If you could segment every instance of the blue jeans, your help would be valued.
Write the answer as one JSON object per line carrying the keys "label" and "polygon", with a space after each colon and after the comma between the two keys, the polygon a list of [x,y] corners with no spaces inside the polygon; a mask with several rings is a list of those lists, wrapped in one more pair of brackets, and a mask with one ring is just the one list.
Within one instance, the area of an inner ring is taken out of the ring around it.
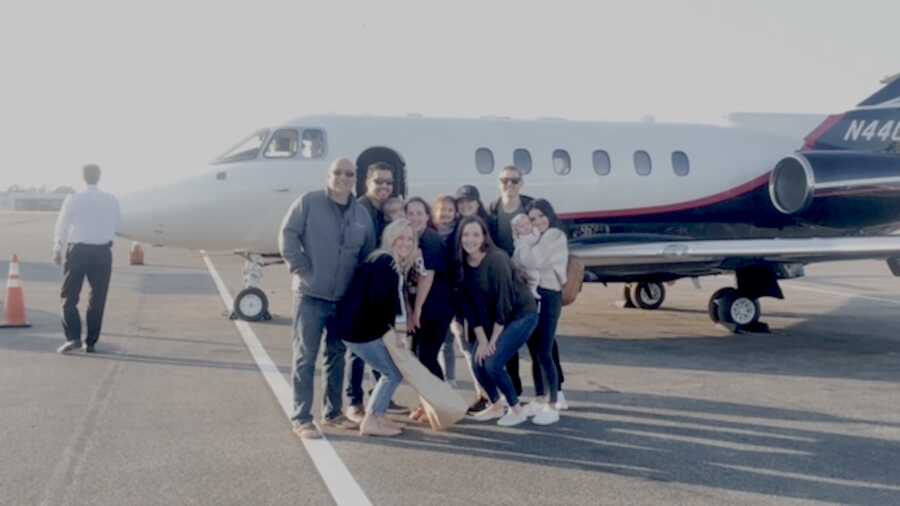
{"label": "blue jeans", "polygon": [[559,371],[558,350],[555,361],[552,352],[555,348],[555,339],[557,326],[562,310],[562,295],[560,291],[538,288],[540,303],[539,320],[532,336],[528,341],[528,347],[532,360],[532,370],[536,395],[541,397],[544,393],[544,377],[549,390],[549,401],[555,404],[559,388]]}
{"label": "blue jeans", "polygon": [[292,342],[293,354],[293,362],[292,373],[294,410],[291,419],[294,425],[304,424],[312,421],[311,409],[313,400],[315,366],[324,330],[325,331],[324,370],[326,380],[323,413],[323,418],[335,418],[341,414],[342,404],[342,388],[344,373],[346,347],[337,332],[336,311],[337,303],[312,297],[295,294],[295,317]]}
{"label": "blue jeans", "polygon": [[403,379],[402,374],[392,360],[382,338],[365,343],[346,343],[352,352],[375,370],[379,371],[381,375],[370,397],[366,412],[378,416],[384,416],[394,394]]}
{"label": "blue jeans", "polygon": [[506,367],[512,356],[526,343],[536,327],[538,320],[538,313],[531,313],[508,324],[500,335],[497,340],[495,353],[486,359],[483,364],[478,364],[474,354],[477,347],[477,341],[473,343],[472,354],[473,368],[480,384],[484,389],[492,403],[498,402],[499,398],[498,389],[506,398],[509,405],[515,407],[518,403],[518,395]]}
{"label": "blue jeans", "polygon": [[[350,362],[347,385],[345,392],[348,398],[350,406],[362,406],[364,393],[362,386],[366,364],[364,360],[351,351],[349,360]],[[380,379],[380,375],[379,371],[372,369],[373,375],[376,382]]]}

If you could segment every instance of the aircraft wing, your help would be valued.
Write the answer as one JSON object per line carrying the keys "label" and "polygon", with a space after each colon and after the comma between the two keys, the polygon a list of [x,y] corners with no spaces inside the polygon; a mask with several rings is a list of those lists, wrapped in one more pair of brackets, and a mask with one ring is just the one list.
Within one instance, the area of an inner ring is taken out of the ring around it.
{"label": "aircraft wing", "polygon": [[570,246],[570,252],[584,261],[586,266],[596,273],[608,273],[611,278],[647,276],[655,272],[681,276],[693,276],[719,273],[734,270],[742,266],[761,263],[790,264],[805,264],[828,261],[866,259],[888,259],[900,256],[900,236],[782,239],[690,240],[658,241],[637,243],[592,241],[574,241]]}

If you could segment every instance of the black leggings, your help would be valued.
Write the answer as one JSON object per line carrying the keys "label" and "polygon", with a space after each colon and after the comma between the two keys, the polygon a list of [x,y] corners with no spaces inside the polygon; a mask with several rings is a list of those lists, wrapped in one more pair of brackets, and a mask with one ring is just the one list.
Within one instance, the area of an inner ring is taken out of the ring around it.
{"label": "black leggings", "polygon": [[439,355],[450,325],[451,318],[423,318],[420,320],[421,326],[413,336],[413,351],[423,365],[433,374],[444,381],[444,374],[438,360]]}
{"label": "black leggings", "polygon": [[[553,339],[551,352],[558,382],[558,391],[562,389],[564,378],[559,356],[558,344],[555,338],[557,324],[561,313],[561,292],[552,291],[539,288],[543,300],[546,297],[548,303],[542,304],[539,318],[539,322],[534,334],[528,341],[528,347],[532,361],[532,373],[536,396],[542,396],[546,393],[541,368],[536,351],[538,332],[551,332]],[[521,396],[523,389],[519,371],[519,356],[515,353],[508,363],[506,368],[511,378],[516,393]]]}
{"label": "black leggings", "polygon": [[[539,361],[534,358],[532,354],[532,372],[536,396],[543,396],[545,393],[544,388],[544,384],[540,367]],[[558,391],[561,391],[564,379],[563,371],[560,364],[558,344],[555,338],[552,347],[552,358],[556,369],[558,382]],[[532,345],[530,340],[528,345],[530,350],[533,345]]]}

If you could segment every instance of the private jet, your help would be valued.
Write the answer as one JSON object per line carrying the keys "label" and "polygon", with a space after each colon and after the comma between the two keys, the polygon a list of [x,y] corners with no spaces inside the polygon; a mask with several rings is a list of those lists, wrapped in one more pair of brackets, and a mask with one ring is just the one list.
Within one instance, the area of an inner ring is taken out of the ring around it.
{"label": "private jet", "polygon": [[360,174],[358,192],[364,192],[364,172],[372,162],[386,162],[395,168],[395,193],[429,198],[474,183],[486,198],[497,196],[497,171],[512,163],[526,174],[525,193],[552,201],[568,227],[571,253],[584,261],[586,282],[624,283],[626,301],[648,311],[662,306],[667,282],[734,272],[737,285],[716,291],[708,301],[709,318],[738,332],[761,325],[760,297],[784,297],[778,281],[802,276],[807,263],[854,259],[885,259],[894,275],[900,275],[900,236],[891,236],[900,224],[900,74],[883,80],[883,87],[849,112],[828,116],[733,113],[730,126],[641,122],[587,122],[556,119],[517,120],[501,117],[470,119],[325,115],[304,116],[279,126],[257,130],[211,162],[205,174],[123,197],[121,236],[144,243],[210,251],[232,251],[244,257],[244,289],[235,297],[234,316],[248,320],[268,319],[268,298],[259,287],[263,267],[279,261],[277,238],[284,213],[300,194],[324,187],[327,165],[338,156],[354,157]]}

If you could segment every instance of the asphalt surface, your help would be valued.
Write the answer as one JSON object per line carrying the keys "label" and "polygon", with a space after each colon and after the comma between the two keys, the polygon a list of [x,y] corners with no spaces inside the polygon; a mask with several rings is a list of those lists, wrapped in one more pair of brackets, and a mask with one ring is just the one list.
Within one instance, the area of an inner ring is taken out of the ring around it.
{"label": "asphalt surface", "polygon": [[[701,291],[684,282],[669,287],[667,303],[655,312],[615,308],[622,287],[588,286],[575,304],[565,309],[559,338],[570,408],[555,427],[524,425],[510,429],[466,421],[445,434],[410,426],[399,439],[362,438],[350,432],[331,432],[328,439],[372,504],[900,504],[900,283],[881,262],[852,262],[810,266],[807,277],[782,284],[788,300],[763,300],[763,311],[773,333],[733,335],[708,321],[705,307],[711,292],[732,282],[728,277],[704,280]],[[231,321],[199,253],[148,247],[145,266],[127,266],[127,243],[116,243],[114,272],[103,334],[95,355],[58,356],[54,349],[63,342],[58,316],[60,271],[49,262],[53,214],[0,212],[0,277],[14,252],[20,254],[31,328],[0,331],[0,504],[334,504],[334,500]],[[250,326],[286,379],[290,368],[290,291],[283,266],[268,267],[264,282],[276,318]],[[233,295],[240,289],[240,258],[213,254],[211,259]],[[471,381],[458,356],[459,388],[469,396]],[[523,372],[530,369],[524,352]]]}

